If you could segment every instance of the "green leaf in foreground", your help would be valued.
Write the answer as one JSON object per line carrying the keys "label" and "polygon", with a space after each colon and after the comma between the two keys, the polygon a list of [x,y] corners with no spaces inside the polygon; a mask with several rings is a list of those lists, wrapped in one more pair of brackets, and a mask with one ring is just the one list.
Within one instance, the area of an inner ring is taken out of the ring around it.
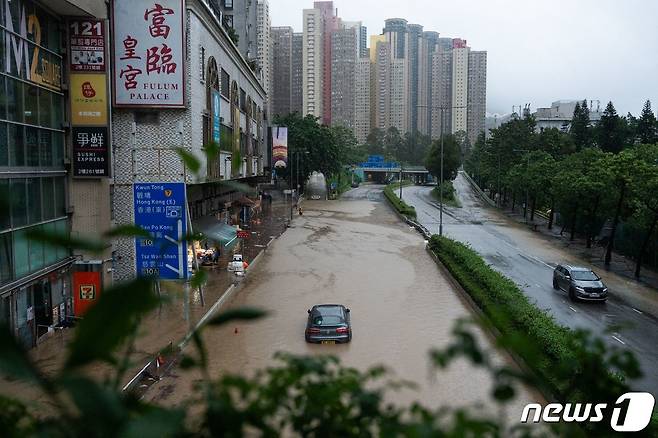
{"label": "green leaf in foreground", "polygon": [[236,320],[254,320],[259,319],[267,315],[267,312],[259,309],[253,308],[241,308],[230,310],[223,312],[212,319],[208,323],[208,325],[215,326],[226,324],[228,322]]}
{"label": "green leaf in foreground", "polygon": [[129,237],[127,238],[137,237],[152,238],[151,234],[142,228],[136,225],[123,225],[112,229],[103,235],[108,238],[123,237]]}
{"label": "green leaf in foreground", "polygon": [[107,243],[95,239],[81,238],[75,238],[65,233],[45,231],[37,228],[29,229],[26,234],[28,239],[54,247],[67,248],[73,250],[82,250],[97,254],[102,252],[108,247]]}
{"label": "green leaf in foreground", "polygon": [[101,295],[97,304],[88,312],[80,323],[71,346],[66,368],[70,369],[86,365],[95,361],[105,361],[114,364],[113,353],[136,329],[140,319],[159,304],[160,300],[153,290],[153,282],[146,279],[137,279],[131,282],[109,289]]}
{"label": "green leaf in foreground", "polygon": [[195,157],[192,153],[182,148],[175,148],[178,154],[184,162],[186,168],[196,175],[198,174],[201,167],[201,163],[199,159]]}

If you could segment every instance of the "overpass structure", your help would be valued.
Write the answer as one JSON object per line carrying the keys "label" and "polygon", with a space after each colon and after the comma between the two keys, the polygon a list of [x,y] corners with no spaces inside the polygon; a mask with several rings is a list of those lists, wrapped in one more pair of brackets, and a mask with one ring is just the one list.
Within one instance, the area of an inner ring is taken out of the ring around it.
{"label": "overpass structure", "polygon": [[355,173],[365,181],[384,182],[395,180],[400,178],[400,173],[402,173],[402,179],[410,180],[416,183],[428,183],[434,181],[433,177],[425,167],[421,166],[403,166],[399,163],[395,162],[385,161],[383,156],[370,156],[367,162],[361,163],[355,168]]}

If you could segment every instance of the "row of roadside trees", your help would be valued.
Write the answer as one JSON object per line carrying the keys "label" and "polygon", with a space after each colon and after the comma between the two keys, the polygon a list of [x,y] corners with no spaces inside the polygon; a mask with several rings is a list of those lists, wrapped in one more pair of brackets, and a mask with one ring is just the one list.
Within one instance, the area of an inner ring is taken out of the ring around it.
{"label": "row of roadside trees", "polygon": [[584,236],[589,248],[596,240],[606,247],[605,264],[610,264],[614,247],[636,259],[635,275],[639,278],[642,264],[657,265],[658,240],[654,235],[658,226],[658,123],[648,100],[639,118],[619,116],[611,101],[595,127],[590,121],[586,101],[576,106],[572,122],[567,130],[547,129],[537,133],[533,117],[514,118],[492,131],[490,138],[480,137],[465,162],[465,168],[481,186],[488,189],[502,205],[514,209],[528,198],[527,210],[532,221],[537,210],[549,213],[548,227],[552,228],[556,219],[564,232],[569,231],[572,241],[578,232]]}

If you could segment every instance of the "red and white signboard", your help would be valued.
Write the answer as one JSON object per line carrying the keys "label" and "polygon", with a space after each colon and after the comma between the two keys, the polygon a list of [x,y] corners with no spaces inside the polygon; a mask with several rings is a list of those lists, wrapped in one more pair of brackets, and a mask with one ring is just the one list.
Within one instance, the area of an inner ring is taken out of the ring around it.
{"label": "red and white signboard", "polygon": [[114,105],[128,107],[152,107],[157,108],[170,107],[179,108],[185,106],[184,25],[184,0],[113,0],[112,5],[113,48],[114,66]]}

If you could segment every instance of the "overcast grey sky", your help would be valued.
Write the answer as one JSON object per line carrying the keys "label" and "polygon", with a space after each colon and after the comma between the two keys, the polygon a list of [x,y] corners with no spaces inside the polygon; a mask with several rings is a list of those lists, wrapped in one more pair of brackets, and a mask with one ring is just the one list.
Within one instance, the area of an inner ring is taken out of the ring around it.
{"label": "overcast grey sky", "polygon": [[[601,101],[602,107],[611,99],[620,114],[639,114],[645,99],[651,99],[654,110],[658,109],[658,0],[451,0],[333,0],[342,19],[353,21],[361,20],[368,28],[369,35],[381,33],[386,18],[400,17],[440,33],[442,37],[460,37],[466,39],[472,50],[488,50],[488,113],[510,113],[513,105],[531,103],[532,108],[548,106],[555,100],[582,98]],[[312,7],[312,0],[269,0],[273,26],[293,26],[297,32],[302,32],[302,9]]]}

